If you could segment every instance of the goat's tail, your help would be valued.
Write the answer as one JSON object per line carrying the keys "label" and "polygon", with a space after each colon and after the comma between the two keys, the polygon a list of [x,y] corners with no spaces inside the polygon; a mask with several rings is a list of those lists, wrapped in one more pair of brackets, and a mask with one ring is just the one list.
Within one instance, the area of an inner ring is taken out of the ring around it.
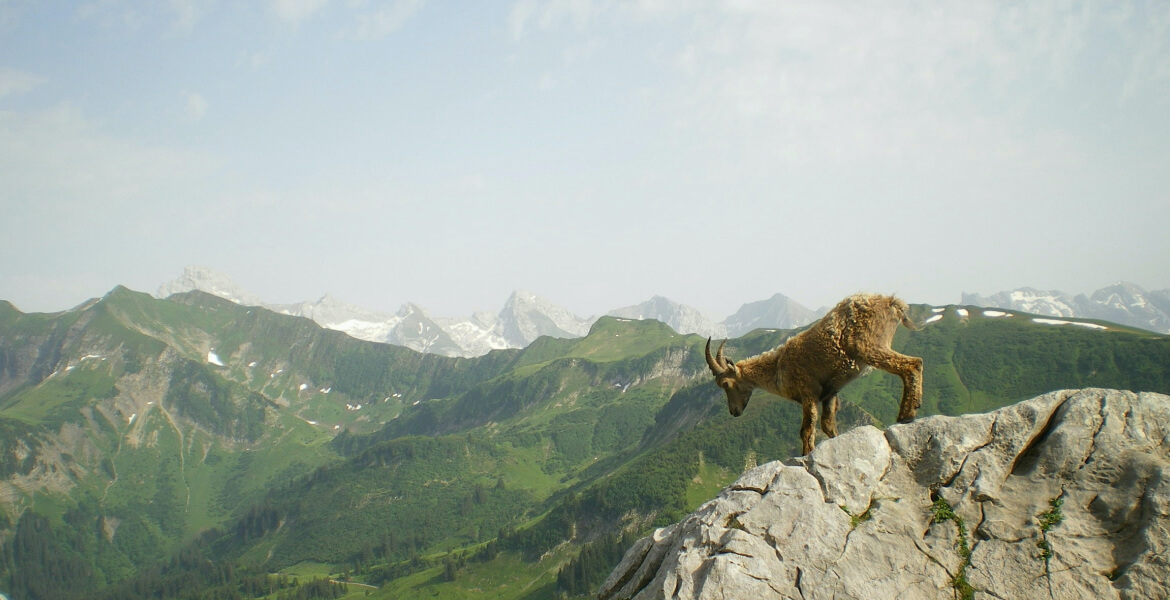
{"label": "goat's tail", "polygon": [[920,330],[920,326],[916,323],[908,316],[909,306],[903,301],[901,299],[895,298],[893,305],[900,315],[901,324],[912,331]]}

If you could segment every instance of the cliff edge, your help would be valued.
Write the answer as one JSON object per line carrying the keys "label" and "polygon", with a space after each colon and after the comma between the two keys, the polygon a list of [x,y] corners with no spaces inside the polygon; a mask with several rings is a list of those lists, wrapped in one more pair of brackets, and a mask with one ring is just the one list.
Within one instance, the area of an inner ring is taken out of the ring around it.
{"label": "cliff edge", "polygon": [[682,521],[635,542],[599,591],[599,599],[773,599],[1103,598],[1170,598],[1170,395],[1098,389],[1053,392],[989,413],[957,417],[935,416],[887,428],[859,427],[818,445],[808,457],[757,466]]}

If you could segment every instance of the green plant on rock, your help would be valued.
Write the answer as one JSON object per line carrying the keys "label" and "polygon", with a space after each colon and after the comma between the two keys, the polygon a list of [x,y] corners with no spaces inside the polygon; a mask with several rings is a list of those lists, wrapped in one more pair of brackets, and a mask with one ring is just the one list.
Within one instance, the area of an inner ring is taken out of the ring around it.
{"label": "green plant on rock", "polygon": [[1037,547],[1041,549],[1040,556],[1045,562],[1045,575],[1050,577],[1049,565],[1053,552],[1047,537],[1047,533],[1054,527],[1062,522],[1064,518],[1062,510],[1063,500],[1062,495],[1049,500],[1049,510],[1037,516],[1038,523],[1040,528],[1041,538],[1037,543]]}
{"label": "green plant on rock", "polygon": [[953,576],[951,584],[962,600],[972,600],[974,596],[974,589],[966,579],[966,569],[970,565],[971,549],[967,539],[967,528],[964,519],[955,513],[952,506],[942,497],[938,497],[931,506],[932,518],[932,523],[939,523],[947,521],[955,522],[958,532],[958,539],[956,543],[956,548],[962,562],[959,568]]}
{"label": "green plant on rock", "polygon": [[871,502],[864,512],[854,515],[847,506],[843,504],[838,506],[850,517],[851,523],[851,530],[855,529],[862,523],[871,519],[873,506]]}
{"label": "green plant on rock", "polygon": [[725,527],[733,529],[738,529],[746,532],[746,528],[738,519],[738,514],[735,515],[729,515],[726,520]]}

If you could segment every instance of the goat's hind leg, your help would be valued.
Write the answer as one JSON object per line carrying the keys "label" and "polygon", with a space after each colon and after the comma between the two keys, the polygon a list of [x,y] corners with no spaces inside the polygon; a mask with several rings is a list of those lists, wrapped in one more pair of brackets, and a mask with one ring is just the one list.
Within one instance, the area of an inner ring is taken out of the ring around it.
{"label": "goat's hind leg", "polygon": [[922,401],[923,360],[918,357],[904,355],[888,349],[880,349],[863,354],[859,357],[867,364],[900,377],[903,383],[903,392],[897,422],[902,423],[908,423],[914,419]]}

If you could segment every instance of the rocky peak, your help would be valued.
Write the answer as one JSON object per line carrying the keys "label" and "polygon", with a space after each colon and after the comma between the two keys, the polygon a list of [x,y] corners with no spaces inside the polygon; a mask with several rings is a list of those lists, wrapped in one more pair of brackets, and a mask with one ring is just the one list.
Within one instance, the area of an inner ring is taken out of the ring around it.
{"label": "rocky peak", "polygon": [[262,299],[242,288],[229,276],[209,268],[200,266],[187,266],[179,277],[160,286],[155,295],[159,298],[166,298],[173,294],[197,290],[203,291],[229,300],[238,304],[249,306],[262,306]]}
{"label": "rocky peak", "polygon": [[1170,397],[1161,394],[1091,389],[1054,392],[989,413],[957,417],[933,416],[883,431],[864,425],[820,444],[807,457],[755,467],[681,522],[658,530],[634,544],[599,592],[600,599],[829,598],[881,598],[928,599],[959,597],[1077,599],[1086,598],[1167,598],[1170,591]]}
{"label": "rocky peak", "polygon": [[782,294],[778,293],[768,299],[744,304],[736,313],[728,317],[723,323],[727,336],[738,337],[758,328],[791,329],[804,326],[818,319],[825,311],[812,311]]}
{"label": "rocky peak", "polygon": [[524,347],[542,335],[563,338],[584,336],[588,331],[593,319],[582,319],[569,311],[543,298],[525,290],[516,290],[508,299],[497,317],[502,337],[513,347]]}
{"label": "rocky peak", "polygon": [[695,308],[682,304],[677,303],[665,297],[656,295],[650,299],[639,304],[611,310],[608,314],[617,317],[640,320],[653,319],[665,323],[677,332],[684,333],[694,333],[704,336],[711,336],[722,337],[726,332],[723,326],[713,323]]}

